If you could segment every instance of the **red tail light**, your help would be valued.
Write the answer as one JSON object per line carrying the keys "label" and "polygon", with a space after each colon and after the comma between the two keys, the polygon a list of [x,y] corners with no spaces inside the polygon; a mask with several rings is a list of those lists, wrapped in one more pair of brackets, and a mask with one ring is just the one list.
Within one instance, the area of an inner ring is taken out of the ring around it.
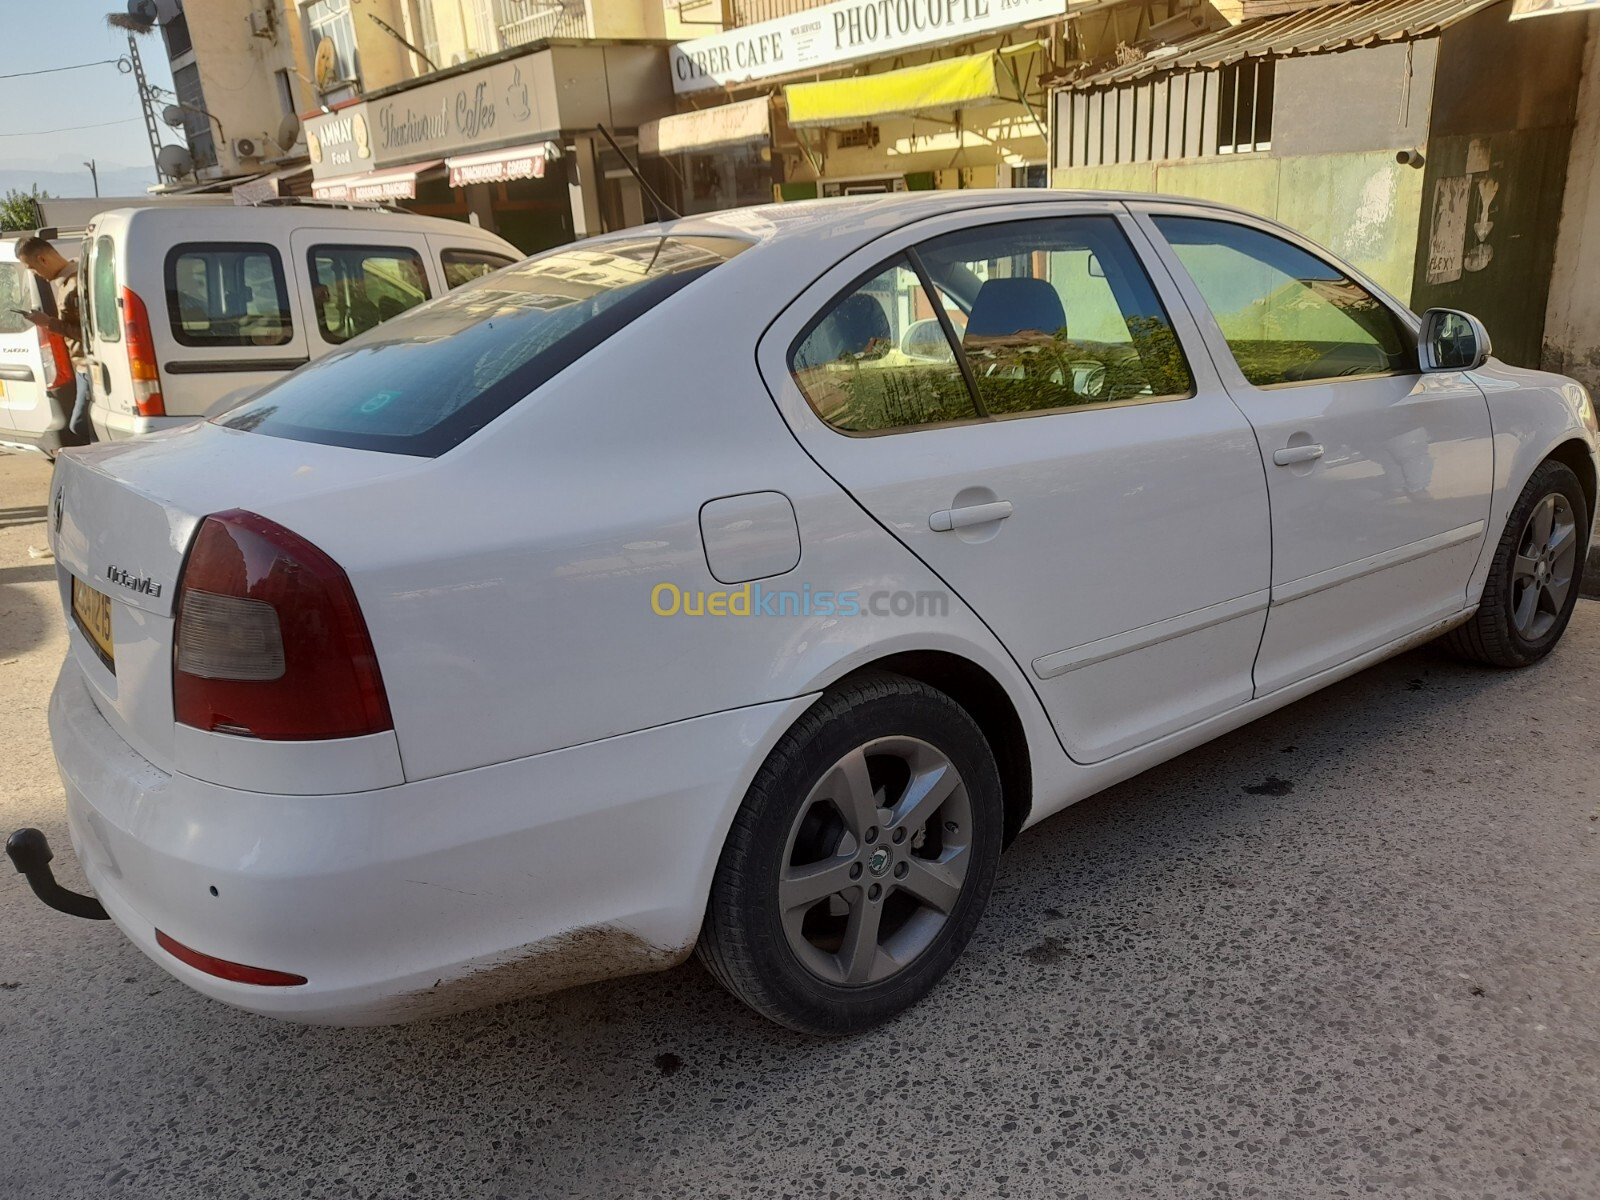
{"label": "red tail light", "polygon": [[354,737],[394,728],[370,636],[346,574],[331,558],[296,534],[254,513],[235,510],[210,516],[201,525],[185,567],[178,596],[174,654],[174,704],[176,721],[195,728],[271,740],[309,740]]}
{"label": "red tail light", "polygon": [[139,414],[145,416],[164,416],[165,412],[159,371],[147,309],[140,297],[130,289],[124,288],[121,293],[122,316],[136,408]]}
{"label": "red tail light", "polygon": [[70,354],[65,339],[60,335],[39,327],[37,333],[43,360],[44,381],[47,391],[63,385],[74,377]]}

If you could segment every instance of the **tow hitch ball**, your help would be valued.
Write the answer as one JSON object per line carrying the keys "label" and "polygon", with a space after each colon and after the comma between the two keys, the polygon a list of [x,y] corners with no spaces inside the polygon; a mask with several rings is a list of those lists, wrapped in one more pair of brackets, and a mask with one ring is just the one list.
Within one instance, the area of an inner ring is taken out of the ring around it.
{"label": "tow hitch ball", "polygon": [[98,899],[63,888],[55,879],[49,865],[53,858],[46,836],[39,829],[25,828],[14,831],[6,841],[5,851],[18,872],[25,876],[35,895],[48,906],[77,917],[94,920],[106,920],[109,916]]}

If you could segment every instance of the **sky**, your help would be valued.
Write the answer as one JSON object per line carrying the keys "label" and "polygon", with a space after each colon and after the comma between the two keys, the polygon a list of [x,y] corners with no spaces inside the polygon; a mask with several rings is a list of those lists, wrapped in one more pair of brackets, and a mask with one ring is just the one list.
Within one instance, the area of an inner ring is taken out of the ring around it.
{"label": "sky", "polygon": [[[12,186],[26,187],[31,177],[56,195],[93,195],[91,178],[82,161],[94,158],[101,173],[102,194],[119,194],[106,185],[116,182],[122,195],[152,185],[156,179],[133,78],[110,64],[27,78],[0,78],[0,193]],[[128,35],[105,26],[106,13],[125,10],[125,0],[0,0],[0,13],[23,20],[0,20],[0,75],[126,56]],[[150,83],[170,89],[172,83],[160,32],[138,38],[141,58]],[[166,141],[180,141],[176,132],[162,128]]]}

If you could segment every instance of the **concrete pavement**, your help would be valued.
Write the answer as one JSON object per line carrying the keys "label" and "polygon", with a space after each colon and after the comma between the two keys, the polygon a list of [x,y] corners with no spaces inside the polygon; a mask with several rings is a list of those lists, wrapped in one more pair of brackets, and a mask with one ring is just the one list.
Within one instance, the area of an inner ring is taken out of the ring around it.
{"label": "concrete pavement", "polygon": [[[33,901],[19,876],[0,875],[0,1190],[3,1198],[752,1196],[1167,1197],[1596,1197],[1600,1182],[1600,605],[1583,601],[1565,645],[1543,666],[1514,674],[1473,669],[1425,647],[1090,800],[1018,839],[973,948],[931,999],[887,1028],[846,1042],[814,1042],[771,1027],[720,992],[698,966],[409,1027],[349,1031],[286,1025],[232,1011],[178,985],[108,926],[59,916]],[[0,457],[0,823],[44,827],[57,847],[62,876],[79,886],[44,728],[44,703],[65,643],[49,566],[26,558],[27,543],[42,544],[47,470]]]}

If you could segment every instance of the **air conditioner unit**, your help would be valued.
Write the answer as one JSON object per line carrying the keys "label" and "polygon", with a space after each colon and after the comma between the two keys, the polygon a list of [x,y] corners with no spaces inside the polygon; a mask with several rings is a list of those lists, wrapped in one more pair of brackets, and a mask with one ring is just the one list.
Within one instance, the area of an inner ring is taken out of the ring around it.
{"label": "air conditioner unit", "polygon": [[241,159],[253,158],[259,155],[259,147],[256,139],[242,137],[234,140],[233,149],[236,156]]}
{"label": "air conditioner unit", "polygon": [[277,38],[276,17],[274,8],[270,5],[261,9],[252,9],[249,14],[249,22],[252,35],[275,42]]}

